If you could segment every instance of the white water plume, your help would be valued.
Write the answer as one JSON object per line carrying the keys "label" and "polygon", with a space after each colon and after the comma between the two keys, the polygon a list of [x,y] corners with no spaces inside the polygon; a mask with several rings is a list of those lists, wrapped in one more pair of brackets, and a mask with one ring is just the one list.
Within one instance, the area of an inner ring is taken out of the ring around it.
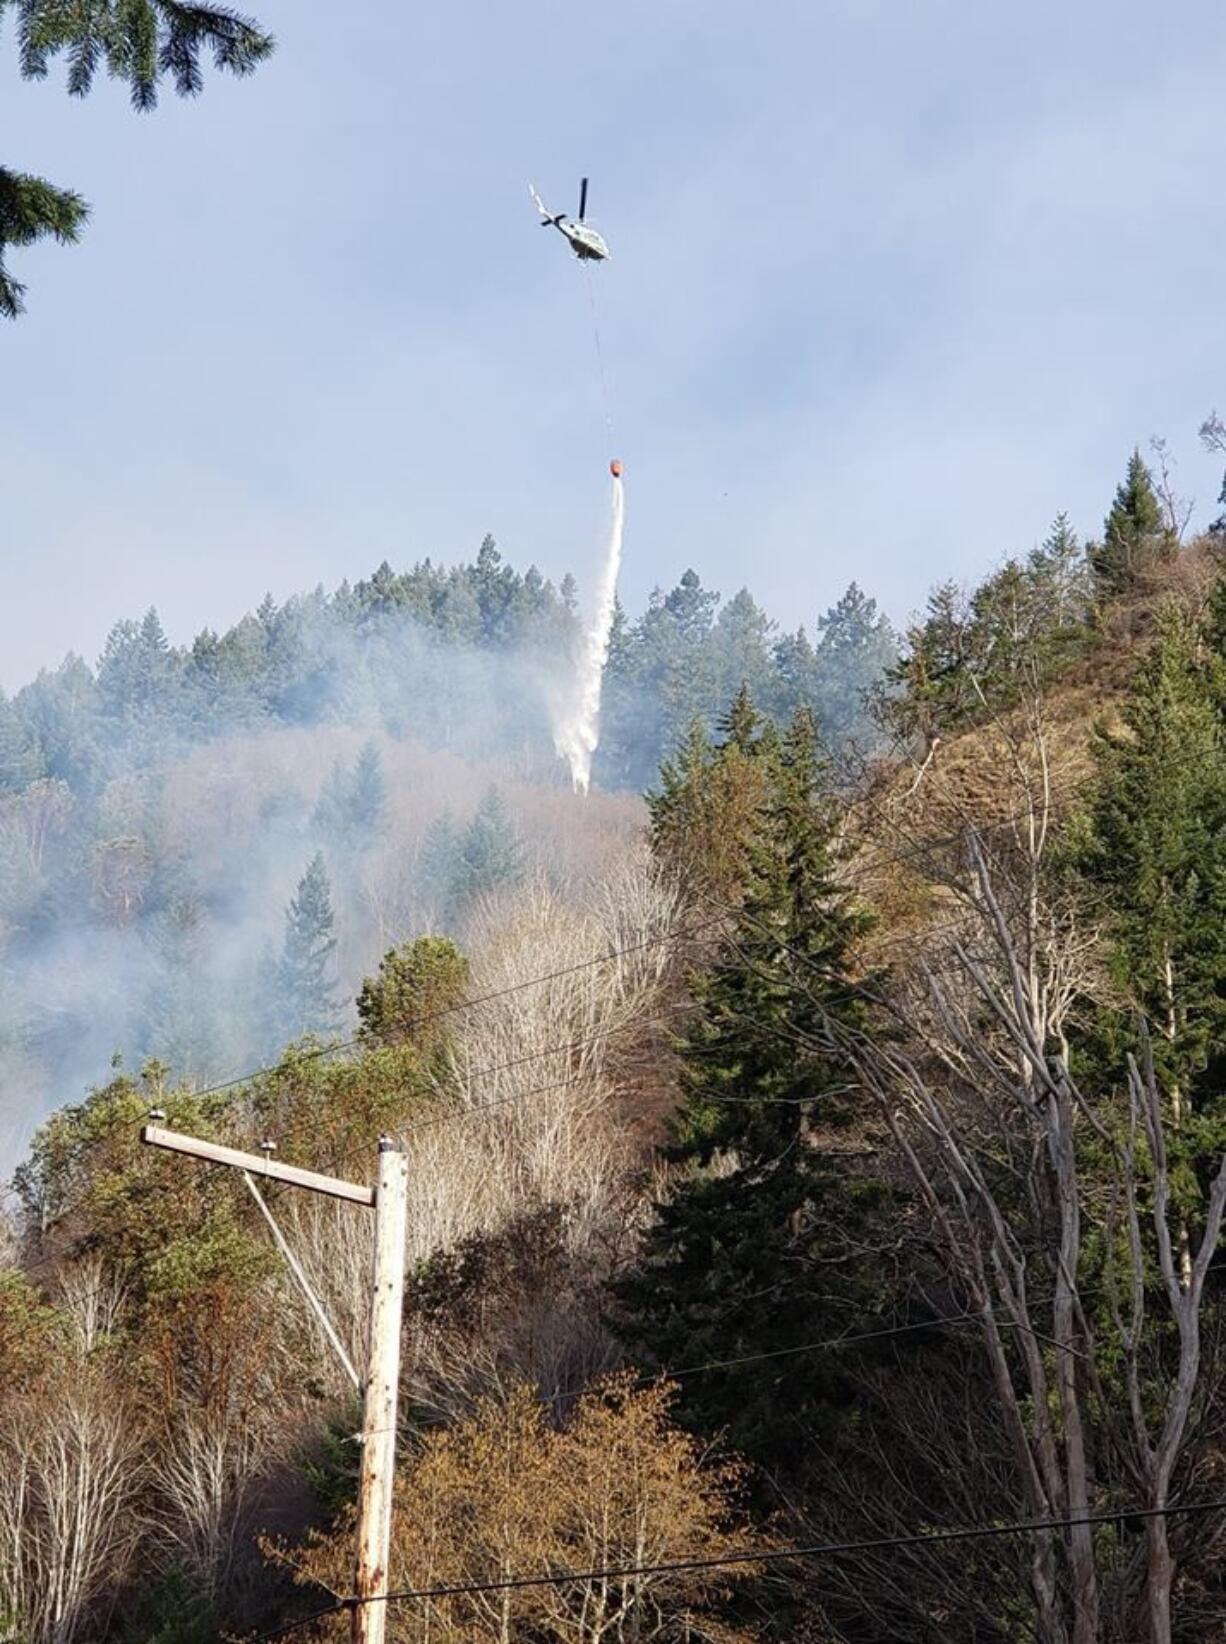
{"label": "white water plume", "polygon": [[616,589],[622,554],[624,519],[624,496],[621,478],[614,474],[610,536],[598,586],[595,608],[590,626],[584,634],[578,656],[573,690],[555,713],[554,740],[557,751],[568,762],[575,792],[587,793],[590,783],[592,760],[599,741],[599,724],[603,676],[607,658],[615,607]]}

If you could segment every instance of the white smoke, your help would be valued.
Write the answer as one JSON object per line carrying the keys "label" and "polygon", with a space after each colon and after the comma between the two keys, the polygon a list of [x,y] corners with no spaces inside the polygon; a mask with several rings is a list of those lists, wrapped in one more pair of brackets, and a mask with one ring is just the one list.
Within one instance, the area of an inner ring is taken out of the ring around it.
{"label": "white smoke", "polygon": [[613,483],[611,530],[591,624],[583,636],[579,651],[572,692],[556,705],[553,734],[557,752],[567,760],[575,792],[587,793],[590,783],[592,759],[598,745],[602,685],[615,609],[616,589],[622,554],[624,519],[624,496],[621,478],[614,474]]}

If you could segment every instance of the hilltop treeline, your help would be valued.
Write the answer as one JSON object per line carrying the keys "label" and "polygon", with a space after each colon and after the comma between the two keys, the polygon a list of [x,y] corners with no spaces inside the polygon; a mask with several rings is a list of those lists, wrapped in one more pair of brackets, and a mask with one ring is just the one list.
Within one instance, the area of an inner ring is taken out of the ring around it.
{"label": "hilltop treeline", "polygon": [[[435,1594],[389,1608],[389,1637],[404,1644],[600,1644],[615,1639],[935,1644],[1168,1644],[1226,1639],[1224,1384],[1226,1164],[1226,592],[1216,535],[1185,543],[1137,456],[1094,543],[1080,545],[1067,527],[966,594],[942,587],[906,636],[875,709],[889,745],[855,782],[832,766],[810,705],[781,716],[742,678],[712,723],[694,720],[650,785],[645,813],[589,810],[533,861],[523,791],[432,827],[431,851],[447,861],[453,924],[389,943],[356,992],[354,1044],[292,1043],[275,1066],[212,1092],[156,1062],[116,1076],[42,1125],[16,1174],[0,1288],[0,1610],[14,1638],[176,1644],[291,1625],[304,1640],[347,1636],[356,1471],[354,1398],[237,1176],[142,1149],[138,1126],[155,1102],[182,1129],[367,1180],[379,1134],[410,1152],[409,1273],[392,1584]],[[275,1214],[352,1354],[362,1344],[371,1230],[361,1211],[284,1191]],[[323,867],[313,857],[292,900],[277,972],[288,996],[325,1010],[331,933]],[[379,773],[360,743],[329,777],[318,829],[340,826],[360,879]]]}
{"label": "hilltop treeline", "polygon": [[[521,574],[506,564],[488,536],[473,563],[443,569],[427,560],[400,574],[385,562],[369,579],[276,602],[270,597],[223,635],[206,628],[185,648],[169,645],[155,610],[114,624],[96,668],[73,654],[0,703],[0,792],[17,792],[40,777],[66,781],[75,793],[93,793],[110,779],[166,761],[194,746],[263,727],[332,724],[379,730],[473,758],[495,758],[543,775],[552,757],[550,693],[561,686],[581,627],[577,585],[568,575],[557,588],[533,568]],[[782,634],[745,589],[725,604],[689,570],[671,592],[657,591],[637,622],[618,607],[610,652],[597,779],[606,787],[643,788],[696,716],[711,721],[743,679],[776,715],[808,705],[827,736],[838,742],[871,732],[862,698],[897,652],[890,625],[854,584],[813,630]]]}

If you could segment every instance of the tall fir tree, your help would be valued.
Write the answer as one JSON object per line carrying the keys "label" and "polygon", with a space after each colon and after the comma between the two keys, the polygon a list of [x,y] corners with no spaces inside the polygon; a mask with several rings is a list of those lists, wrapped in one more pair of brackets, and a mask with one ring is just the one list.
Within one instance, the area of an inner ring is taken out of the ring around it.
{"label": "tall fir tree", "polygon": [[142,1060],[151,1057],[171,1069],[178,1078],[201,1083],[215,1075],[221,1065],[222,1047],[216,992],[209,970],[209,949],[206,910],[200,899],[191,894],[174,898],[161,915],[154,932],[153,943],[159,962],[158,972],[144,1003],[142,1030]]}
{"label": "tall fir tree", "polygon": [[0,795],[7,793],[18,793],[41,775],[41,762],[17,710],[0,688]]}
{"label": "tall fir tree", "polygon": [[280,1043],[309,1034],[325,1036],[337,1030],[338,1024],[332,969],[337,943],[329,880],[322,851],[311,858],[286,911],[284,940],[274,977],[274,1010]]}
{"label": "tall fir tree", "polygon": [[719,724],[720,744],[712,744],[702,721],[695,719],[675,758],[662,763],[658,790],[647,795],[652,847],[658,861],[681,879],[691,895],[703,901],[738,903],[744,894],[751,863],[751,849],[770,782],[770,758],[777,750],[775,727],[758,713],[746,687],[742,685]]}
{"label": "tall fir tree", "polygon": [[1177,543],[1163,516],[1162,506],[1148,468],[1137,449],[1133,451],[1125,478],[1117,488],[1111,509],[1104,523],[1103,541],[1090,549],[1090,562],[1101,596],[1117,597],[1131,592],[1140,577],[1158,561],[1170,559],[1176,551]]}
{"label": "tall fir tree", "polygon": [[336,850],[344,852],[361,852],[374,844],[385,826],[386,786],[380,753],[374,741],[368,741],[361,749],[351,769],[340,759],[336,760],[320,791],[312,817],[312,825],[319,837]]}
{"label": "tall fir tree", "polygon": [[[746,838],[748,871],[740,902],[727,905],[728,933],[711,965],[693,979],[695,1017],[679,1047],[682,1093],[670,1150],[678,1186],[659,1206],[640,1266],[618,1289],[629,1343],[663,1366],[778,1352],[773,1367],[727,1365],[683,1385],[685,1417],[703,1430],[725,1429],[734,1447],[769,1466],[786,1468],[796,1424],[821,1427],[845,1399],[845,1390],[824,1367],[788,1350],[830,1328],[852,1302],[861,1281],[848,1257],[859,1206],[844,1174],[836,1176],[814,1148],[814,1128],[841,1122],[840,1072],[816,1047],[827,1039],[828,1014],[850,1026],[860,1015],[846,981],[851,946],[865,921],[836,881],[835,816],[824,798],[812,717],[802,711],[780,743],[770,739],[753,754],[769,777]],[[737,726],[713,755],[713,762],[745,758],[744,725]]]}
{"label": "tall fir tree", "polygon": [[[1226,1070],[1226,747],[1223,725],[1222,668],[1203,655],[1201,637],[1187,620],[1170,612],[1162,618],[1157,640],[1141,667],[1120,734],[1098,733],[1095,744],[1096,774],[1087,811],[1073,845],[1072,858],[1108,927],[1116,984],[1128,1004],[1149,1022],[1157,1068],[1173,1106],[1185,1109],[1221,1089]],[[1118,1068],[1121,1046],[1115,1043],[1105,1061]],[[1113,1017],[1115,1038],[1124,1031]]]}
{"label": "tall fir tree", "polygon": [[367,848],[374,843],[383,831],[386,823],[387,787],[381,754],[374,740],[365,743],[359,752],[353,770],[350,800],[351,819],[356,843],[361,848]]}
{"label": "tall fir tree", "polygon": [[311,818],[311,825],[317,836],[333,847],[344,843],[349,819],[350,777],[342,759],[336,758],[321,787]]}
{"label": "tall fir tree", "polygon": [[436,920],[445,923],[451,910],[459,861],[460,831],[451,809],[445,809],[427,826],[418,860],[417,883],[422,900]]}
{"label": "tall fir tree", "polygon": [[813,665],[813,683],[807,703],[819,717],[822,731],[834,744],[854,742],[865,746],[875,738],[875,728],[868,710],[869,694],[881,685],[889,669],[898,664],[899,642],[887,618],[878,610],[877,603],[852,582],[838,602],[819,619]]}
{"label": "tall fir tree", "polygon": [[521,846],[498,789],[491,787],[480,802],[472,820],[459,838],[451,892],[454,902],[461,908],[483,895],[516,882],[520,878]]}
{"label": "tall fir tree", "polygon": [[769,701],[772,669],[772,647],[775,625],[757,604],[747,588],[742,588],[720,611],[711,633],[711,644],[716,663],[714,683],[719,699],[726,700],[743,685],[755,701]]}

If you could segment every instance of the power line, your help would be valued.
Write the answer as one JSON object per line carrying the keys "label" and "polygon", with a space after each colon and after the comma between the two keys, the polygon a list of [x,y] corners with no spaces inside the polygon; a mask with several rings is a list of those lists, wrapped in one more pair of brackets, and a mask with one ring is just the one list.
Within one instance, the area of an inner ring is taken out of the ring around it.
{"label": "power line", "polygon": [[[624,1384],[636,1388],[671,1382],[693,1375],[796,1356],[806,1353],[834,1349],[977,1321],[981,1315],[972,1311],[960,1315],[942,1316],[929,1320],[794,1345],[787,1347],[674,1368],[665,1367],[636,1375]],[[538,1402],[546,1407],[581,1397],[594,1386],[600,1386],[598,1382],[569,1387],[540,1398]],[[1003,1328],[1026,1328],[1008,1323]],[[366,1435],[354,1434],[355,1441]]]}
{"label": "power line", "polygon": [[583,1075],[516,1092],[484,1103],[465,1108],[454,1109],[406,1127],[397,1134],[403,1138],[408,1138],[443,1125],[466,1122],[496,1109],[512,1105],[538,1095],[589,1084],[591,1080],[590,1075]]}
{"label": "power line", "polygon": [[[687,929],[668,932],[508,986],[413,1018],[403,1024],[407,1030],[420,1027],[442,1018],[492,1003],[532,987],[569,976],[666,942],[691,940],[722,923],[722,915]],[[960,833],[955,832],[891,851],[882,847],[862,854],[860,864],[873,868],[883,861],[904,862],[941,846],[956,843]],[[261,1076],[278,1072],[283,1064],[279,1062],[255,1068],[226,1080],[191,1091],[194,1096],[212,1095],[242,1086]],[[368,1043],[357,1034],[345,1040],[300,1053],[296,1060],[309,1061],[332,1056]],[[1027,812],[1017,811],[991,821],[988,826],[999,827],[1025,819]],[[908,932],[880,942],[878,947],[891,947],[915,940]],[[1049,803],[1079,790],[1077,784],[1070,784],[1068,788],[1048,792]],[[952,921],[928,934],[956,927]],[[891,818],[888,826],[902,832]],[[829,917],[814,909],[815,918]]]}
{"label": "power line", "polygon": [[476,1069],[465,1068],[456,1070],[465,1080],[470,1082],[500,1074],[551,1056],[572,1053],[631,1029],[659,1025],[692,1008],[689,1004],[679,1004],[655,1015],[641,1018],[632,1017],[614,1026],[597,1031],[583,1038],[556,1044],[528,1053],[514,1059]]}
{"label": "power line", "polygon": [[[946,1544],[1078,1527],[1177,1517],[1191,1517],[1226,1510],[1226,1497],[1207,1501],[1158,1507],[1123,1507],[1089,1514],[1019,1520],[1006,1524],[982,1524],[847,1541],[764,1548],[703,1557],[563,1571],[539,1575],[394,1590],[371,1602],[417,1602],[588,1582],[629,1579],[633,1577],[843,1556],[854,1553],[886,1551],[929,1544]],[[353,1610],[360,1601],[348,1596],[310,1615],[260,1635],[257,1644],[263,1644],[335,1614]]]}
{"label": "power line", "polygon": [[[405,1030],[412,1030],[449,1016],[493,1003],[537,985],[542,985],[671,941],[683,942],[692,939],[722,922],[722,916],[687,929],[666,932],[638,943],[627,945],[556,970],[540,974],[472,999],[466,999],[408,1020],[402,1024]],[[191,1090],[188,1094],[199,1097],[220,1093],[244,1085],[262,1076],[279,1072],[285,1063],[279,1062],[252,1069],[227,1080]],[[378,1048],[359,1034],[347,1039],[299,1053],[296,1061],[314,1061],[362,1046]]]}
{"label": "power line", "polygon": [[[413,1018],[403,1025],[410,1030],[443,1018],[501,1000],[536,985],[541,985],[670,941],[687,941],[707,932],[723,922],[722,915],[691,928],[668,932],[502,988]],[[958,832],[891,851],[882,847],[861,856],[861,866],[875,867],[882,861],[906,862],[944,844],[956,843]],[[193,1090],[190,1094],[199,1097],[225,1092],[281,1070],[283,1061],[248,1070],[229,1079]],[[369,1043],[357,1034],[345,1040],[298,1053],[297,1061],[314,1061],[337,1055]],[[1025,819],[1027,812],[1019,811],[994,820],[989,825],[995,828]],[[879,942],[878,947],[891,947],[916,940],[909,932]],[[1075,784],[1066,789],[1048,792],[1049,802],[1076,791]],[[957,922],[951,921],[924,934],[932,935],[957,927]],[[816,909],[813,917],[829,920],[829,916]],[[897,824],[891,820],[889,825],[897,829]]]}
{"label": "power line", "polygon": [[[805,1353],[839,1349],[923,1332],[981,1322],[983,1312],[967,1311],[956,1315],[940,1315],[924,1320],[808,1342],[771,1350],[675,1367],[666,1366],[633,1376],[628,1384],[635,1388],[676,1381],[689,1376],[797,1356]],[[995,1319],[997,1328],[1029,1334],[1057,1350],[1083,1356],[1080,1351],[1014,1320]],[[560,1390],[538,1400],[542,1405],[551,1405],[582,1396],[593,1385],[589,1383]],[[1110,1287],[1104,1283],[1078,1288],[1078,1295],[1083,1299],[1101,1294]],[[1226,1270],[1226,1259],[1208,1264],[1207,1272]]]}

